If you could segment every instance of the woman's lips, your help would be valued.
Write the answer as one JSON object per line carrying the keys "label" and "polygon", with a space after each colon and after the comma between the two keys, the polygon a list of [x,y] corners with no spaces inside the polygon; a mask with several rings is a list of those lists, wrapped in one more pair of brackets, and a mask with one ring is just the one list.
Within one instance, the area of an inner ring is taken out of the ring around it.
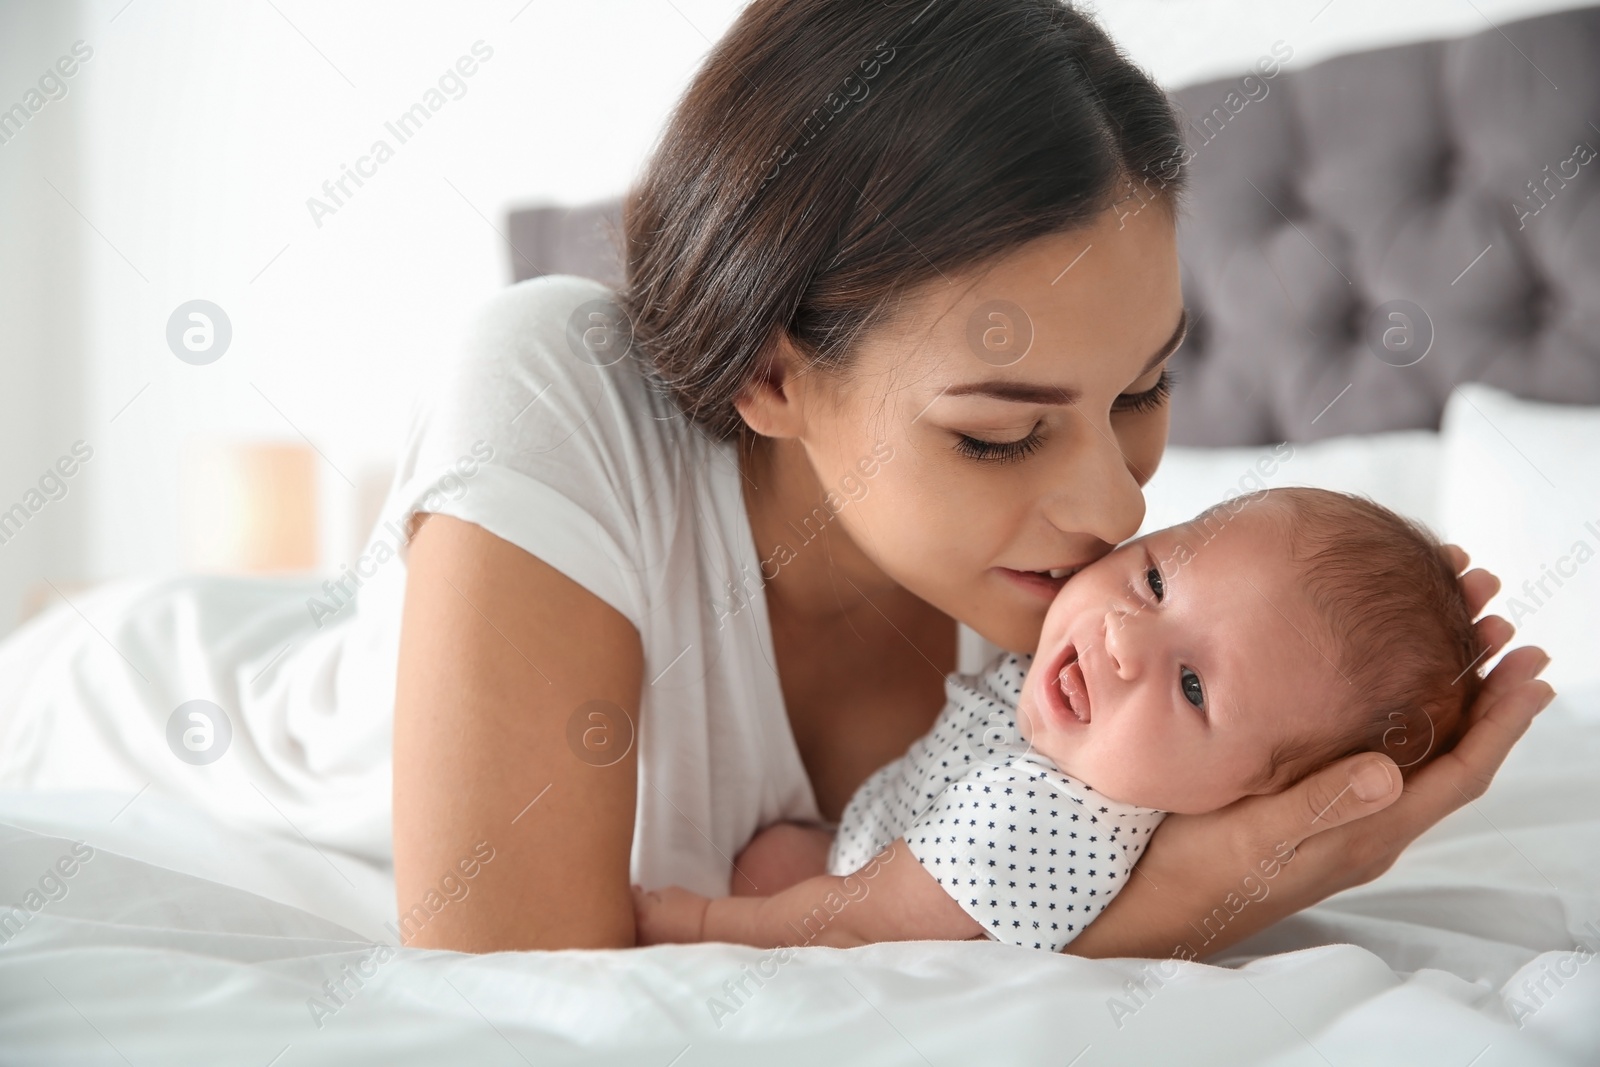
{"label": "woman's lips", "polygon": [[1070,567],[1067,573],[1057,578],[1051,578],[1047,572],[1015,569],[1006,567],[994,568],[1013,583],[1048,600],[1053,600],[1070,578],[1087,564],[1078,564]]}

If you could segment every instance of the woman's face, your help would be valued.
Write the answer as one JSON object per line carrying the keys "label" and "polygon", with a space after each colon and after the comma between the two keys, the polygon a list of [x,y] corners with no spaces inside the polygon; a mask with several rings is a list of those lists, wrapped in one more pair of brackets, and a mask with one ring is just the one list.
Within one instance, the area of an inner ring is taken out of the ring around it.
{"label": "woman's face", "polygon": [[1164,204],[1152,203],[1131,214],[1113,207],[1081,230],[1040,238],[976,273],[925,284],[903,305],[898,322],[864,336],[856,362],[844,376],[802,372],[785,383],[789,422],[825,492],[865,484],[835,519],[865,556],[898,585],[1009,650],[1034,651],[1047,610],[1065,579],[1047,573],[1082,567],[1136,533],[1145,513],[1142,491],[1163,453],[1169,423],[1162,371],[1186,330],[1173,219]]}

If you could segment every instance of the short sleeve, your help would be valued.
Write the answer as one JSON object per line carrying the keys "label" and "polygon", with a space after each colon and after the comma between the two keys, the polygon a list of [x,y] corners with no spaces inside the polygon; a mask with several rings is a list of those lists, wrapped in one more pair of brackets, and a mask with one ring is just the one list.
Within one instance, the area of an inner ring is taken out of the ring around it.
{"label": "short sleeve", "polygon": [[384,515],[394,530],[405,531],[414,512],[429,511],[472,522],[543,560],[595,594],[639,627],[648,612],[646,578],[654,551],[644,543],[639,514],[640,496],[672,493],[652,456],[672,448],[671,435],[682,430],[682,420],[663,416],[662,399],[650,390],[633,356],[609,357],[602,332],[598,348],[586,347],[585,331],[604,330],[615,301],[609,288],[586,279],[557,275],[533,279],[507,289],[484,304],[470,322],[459,354],[419,396]]}
{"label": "short sleeve", "polygon": [[1124,829],[1118,816],[1088,809],[1079,798],[1062,795],[1046,782],[1002,770],[991,775],[980,772],[950,784],[906,830],[907,848],[993,940],[1058,952],[1104,909],[1124,883],[1143,844],[1127,847],[1134,835],[1148,832],[1145,822]]}

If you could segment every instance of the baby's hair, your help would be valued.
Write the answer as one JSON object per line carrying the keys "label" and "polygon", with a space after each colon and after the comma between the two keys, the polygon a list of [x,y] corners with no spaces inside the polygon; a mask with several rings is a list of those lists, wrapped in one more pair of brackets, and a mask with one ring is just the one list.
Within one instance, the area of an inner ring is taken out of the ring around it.
{"label": "baby's hair", "polygon": [[1283,789],[1330,762],[1364,751],[1380,751],[1393,759],[1405,777],[1455,745],[1469,709],[1483,686],[1477,667],[1481,655],[1462,585],[1440,542],[1427,527],[1360,496],[1313,488],[1280,488],[1257,494],[1281,522],[1321,635],[1309,635],[1350,686],[1337,686],[1343,697],[1333,711],[1341,727],[1278,745],[1256,786]]}

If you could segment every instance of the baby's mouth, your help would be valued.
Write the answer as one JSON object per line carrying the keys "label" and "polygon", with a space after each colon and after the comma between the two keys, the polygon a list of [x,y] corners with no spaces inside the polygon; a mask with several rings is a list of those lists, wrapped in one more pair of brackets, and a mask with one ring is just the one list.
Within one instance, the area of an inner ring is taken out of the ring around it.
{"label": "baby's mouth", "polygon": [[1067,658],[1057,678],[1057,683],[1070,709],[1080,722],[1087,724],[1091,721],[1091,705],[1085,680],[1080,665],[1077,651],[1074,647],[1068,653]]}

